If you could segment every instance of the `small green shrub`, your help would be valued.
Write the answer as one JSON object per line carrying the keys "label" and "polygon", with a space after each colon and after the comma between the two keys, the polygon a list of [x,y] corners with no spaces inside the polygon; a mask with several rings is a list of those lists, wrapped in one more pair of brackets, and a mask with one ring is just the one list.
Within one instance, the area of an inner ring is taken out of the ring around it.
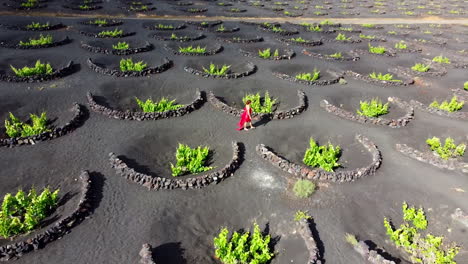
{"label": "small green shrub", "polygon": [[30,24],[26,25],[26,28],[29,29],[37,29],[37,30],[49,27],[50,26],[49,22],[48,22],[44,24],[42,24],[38,22],[33,22]]}
{"label": "small green shrub", "polygon": [[271,30],[276,33],[280,33],[286,31],[284,30],[279,26],[274,26],[270,28],[272,29]]}
{"label": "small green shrub", "polygon": [[174,29],[174,27],[175,26],[171,25],[157,24],[155,27],[155,28],[160,29]]}
{"label": "small green shrub", "polygon": [[378,73],[372,72],[374,73],[369,74],[369,77],[376,80],[386,81],[397,82],[402,82],[401,80],[393,79],[393,75],[388,73],[386,74]]}
{"label": "small green shrub", "polygon": [[224,264],[238,264],[242,263],[259,264],[264,264],[271,260],[274,255],[270,247],[270,235],[262,235],[259,226],[254,222],[254,229],[252,234],[248,231],[242,234],[235,232],[230,238],[228,228],[222,228],[218,236],[214,238],[215,256]]}
{"label": "small green shrub", "polygon": [[445,64],[449,64],[451,63],[449,58],[442,56],[437,56],[433,58],[432,61],[439,63]]}
{"label": "small green shrub", "polygon": [[367,39],[372,40],[376,38],[377,37],[373,35],[369,35],[361,34],[358,36],[363,39]]}
{"label": "small green shrub", "polygon": [[97,19],[90,21],[89,24],[93,25],[104,26],[108,24],[109,22],[105,19]]}
{"label": "small green shrub", "polygon": [[196,54],[201,54],[206,53],[206,47],[196,46],[198,47],[188,46],[186,47],[179,47],[179,52],[182,53],[189,54],[193,53]]}
{"label": "small green shrub", "polygon": [[464,83],[464,89],[467,90],[468,90],[468,81]]}
{"label": "small green shrub", "polygon": [[343,58],[343,56],[341,52],[336,52],[338,53],[335,53],[327,56],[334,58],[339,59]]}
{"label": "small green shrub", "polygon": [[300,73],[295,76],[296,78],[297,79],[307,81],[314,81],[320,78],[320,71],[314,68],[313,72],[311,73]]}
{"label": "small green shrub", "polygon": [[315,185],[312,181],[304,179],[300,179],[302,180],[298,180],[294,185],[293,190],[296,196],[300,198],[307,198],[311,196],[315,190]]}
{"label": "small green shrub", "polygon": [[395,48],[401,50],[406,50],[408,48],[407,44],[403,41],[401,41],[395,44]]}
{"label": "small green shrub", "polygon": [[40,134],[46,132],[50,131],[47,126],[47,119],[46,112],[42,112],[40,116],[34,114],[30,114],[31,124],[24,123],[22,122],[10,112],[9,115],[9,119],[6,119],[5,122],[6,133],[10,138],[19,137],[26,137]]}
{"label": "small green shrub", "polygon": [[143,112],[163,112],[171,110],[176,110],[184,106],[180,104],[175,104],[176,99],[172,100],[168,100],[167,98],[163,97],[158,101],[154,101],[151,99],[147,99],[146,101],[142,101],[139,99],[135,97],[136,102]]}
{"label": "small green shrub", "polygon": [[449,137],[445,139],[445,144],[442,146],[440,139],[436,137],[434,137],[426,140],[426,142],[430,147],[431,150],[436,152],[442,159],[447,160],[450,158],[454,158],[465,155],[464,154],[464,153],[466,146],[465,144],[461,144],[457,145],[455,144],[453,139]]}
{"label": "small green shrub", "polygon": [[49,63],[41,63],[40,60],[37,60],[34,67],[31,67],[25,66],[22,68],[18,69],[10,65],[11,68],[16,75],[20,77],[24,77],[42,75],[49,75],[53,73],[53,69]]}
{"label": "small green shrub", "polygon": [[320,25],[311,25],[307,27],[306,30],[308,31],[315,32],[319,32],[323,31],[323,30]]}
{"label": "small green shrub", "polygon": [[130,47],[129,43],[125,42],[119,42],[115,45],[112,45],[112,48],[115,50],[128,50]]}
{"label": "small green shrub", "polygon": [[335,25],[335,23],[331,21],[327,20],[324,20],[320,22],[320,25],[329,25],[327,26]]}
{"label": "small green shrub", "polygon": [[341,148],[338,146],[333,146],[329,141],[328,145],[320,146],[317,144],[313,138],[310,138],[310,147],[306,151],[303,160],[304,164],[314,167],[319,167],[326,171],[330,172],[340,165],[337,161],[338,161],[341,152]]}
{"label": "small green shrub", "polygon": [[339,41],[350,41],[351,39],[350,37],[346,37],[346,35],[341,33],[339,33],[335,39]]}
{"label": "small green shrub", "polygon": [[212,75],[223,76],[228,74],[231,66],[229,65],[223,65],[220,67],[212,63],[210,63],[209,69],[205,69],[207,68],[203,67],[204,72]]}
{"label": "small green shrub", "polygon": [[251,101],[251,107],[253,112],[258,113],[272,113],[273,109],[277,102],[277,99],[272,99],[267,91],[266,93],[265,91],[265,95],[262,99],[260,93],[254,94],[247,94],[247,95],[243,97],[242,101],[245,103],[249,100]]}
{"label": "small green shrub", "polygon": [[295,213],[294,220],[296,221],[300,221],[304,219],[307,220],[312,219],[312,218],[308,213],[308,211],[305,211],[299,210]]}
{"label": "small green shrub", "polygon": [[288,39],[291,41],[299,43],[306,43],[307,41],[301,37],[296,37],[298,38],[294,38]]}
{"label": "small green shrub", "polygon": [[83,5],[79,5],[79,7],[78,5],[79,9],[83,10],[87,10],[91,8],[92,7],[86,4]]}
{"label": "small green shrub", "polygon": [[38,46],[51,44],[53,43],[53,39],[51,35],[44,36],[41,34],[40,33],[40,37],[36,39],[32,38],[28,39],[30,40],[26,42],[20,41],[19,44],[21,46]]}
{"label": "small green shrub", "polygon": [[409,207],[404,201],[402,208],[403,214],[403,224],[401,224],[399,228],[394,228],[391,222],[386,218],[384,218],[384,226],[390,239],[396,246],[405,250],[410,256],[412,263],[439,264],[457,264],[454,260],[459,251],[459,247],[454,244],[447,245],[443,243],[444,236],[435,236],[429,233],[424,236],[423,231],[427,229],[427,222],[426,217],[422,208],[417,209],[413,207]]}
{"label": "small green shrub", "polygon": [[272,57],[275,58],[279,57],[279,53],[278,49],[275,50],[273,54],[271,54],[271,50],[270,48],[266,48],[268,49],[260,50],[258,51],[259,57],[263,58],[264,59],[268,59]]}
{"label": "small green shrub", "polygon": [[340,27],[336,30],[342,31],[346,31],[350,32],[354,30],[353,29],[352,27]]}
{"label": "small green shrub", "polygon": [[362,116],[372,117],[376,117],[387,114],[388,112],[388,103],[384,104],[382,102],[380,99],[375,98],[370,101],[360,101],[360,110],[357,111],[358,114]]}
{"label": "small green shrub", "polygon": [[225,32],[226,30],[225,26],[222,24],[215,30],[218,32]]}
{"label": "small green shrub", "polygon": [[369,52],[375,54],[384,54],[386,51],[385,47],[381,46],[373,46],[369,44],[368,43]]}
{"label": "small green shrub", "polygon": [[373,24],[361,24],[362,27],[369,28],[373,28],[376,26]]}
{"label": "small green shrub", "polygon": [[429,71],[430,67],[431,66],[420,63],[418,63],[411,67],[412,70],[420,72],[425,72]]}
{"label": "small green shrub", "polygon": [[36,191],[33,187],[27,195],[23,190],[19,190],[14,196],[8,193],[4,197],[0,213],[0,237],[7,238],[17,235],[30,232],[36,228],[42,220],[46,218],[57,205],[58,199],[58,189],[53,192],[50,191],[49,188],[45,188],[40,195],[37,195]]}
{"label": "small green shrub", "polygon": [[120,64],[120,70],[123,72],[133,71],[134,72],[140,72],[147,68],[147,64],[142,61],[137,62],[133,62],[132,58],[127,58],[129,59],[121,59]]}
{"label": "small green shrub", "polygon": [[27,0],[26,2],[22,2],[21,5],[21,7],[31,8],[36,6],[38,3],[38,1],[36,0]]}
{"label": "small green shrub", "polygon": [[182,36],[180,37],[178,36],[174,33],[172,33],[170,39],[173,40],[187,40],[190,38],[186,36]]}
{"label": "small green shrub", "polygon": [[345,235],[345,240],[350,244],[353,246],[357,245],[358,243],[358,241],[355,235],[347,233]]}
{"label": "small green shrub", "polygon": [[120,30],[116,28],[117,29],[111,30],[107,30],[99,32],[98,35],[100,37],[121,37],[123,34],[123,30]]}
{"label": "small green shrub", "polygon": [[146,11],[150,8],[146,5],[142,5],[140,6],[130,6],[130,10],[133,11]]}
{"label": "small green shrub", "polygon": [[176,165],[170,164],[173,177],[178,176],[188,173],[194,174],[207,171],[213,169],[213,167],[204,166],[209,155],[210,151],[208,147],[203,147],[199,146],[193,149],[187,145],[178,143],[179,145],[176,151]]}
{"label": "small green shrub", "polygon": [[464,101],[457,101],[457,97],[455,96],[454,95],[450,101],[451,102],[446,101],[446,100],[439,104],[436,100],[432,102],[429,106],[435,108],[436,108],[450,112],[454,112],[459,110],[462,109],[463,105],[464,105]]}

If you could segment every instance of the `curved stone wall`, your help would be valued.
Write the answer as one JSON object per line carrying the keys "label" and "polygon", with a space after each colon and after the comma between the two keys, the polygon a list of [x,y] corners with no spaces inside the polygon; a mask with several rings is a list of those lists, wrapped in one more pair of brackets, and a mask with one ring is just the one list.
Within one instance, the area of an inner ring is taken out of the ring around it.
{"label": "curved stone wall", "polygon": [[320,79],[312,81],[301,80],[296,78],[296,77],[288,75],[288,74],[276,72],[273,72],[273,75],[278,78],[289,81],[306,85],[314,86],[315,85],[319,86],[330,85],[338,83],[340,79],[344,78],[343,77],[337,73],[329,71],[328,72],[335,77],[334,79],[324,80],[320,80]]}
{"label": "curved stone wall", "polygon": [[347,171],[328,172],[321,169],[311,168],[305,165],[297,164],[291,162],[283,157],[279,156],[263,144],[258,145],[256,148],[257,154],[267,161],[284,171],[289,173],[298,178],[303,179],[305,178],[313,180],[339,182],[351,182],[360,178],[374,174],[376,170],[380,167],[382,160],[381,154],[376,145],[366,137],[360,135],[356,135],[356,140],[362,144],[370,153],[372,157],[372,162],[367,166]]}
{"label": "curved stone wall", "polygon": [[[288,60],[292,59],[293,56],[294,58],[295,53],[293,50],[289,49],[284,49],[286,50],[282,50],[282,54],[281,54],[277,57],[272,56],[268,58],[265,59],[267,60]],[[264,59],[259,56],[258,53],[259,52],[255,53],[242,49],[239,49],[240,53],[247,57]]]}
{"label": "curved stone wall", "polygon": [[278,40],[287,44],[287,45],[294,44],[296,45],[309,47],[318,46],[323,44],[322,40],[314,41],[309,40],[305,40],[305,42],[300,42],[285,38],[280,38],[276,39]]}
{"label": "curved stone wall", "polygon": [[39,82],[48,81],[64,77],[72,73],[73,71],[73,61],[71,61],[64,67],[56,70],[51,74],[37,75],[35,76],[21,77],[14,75],[10,75],[0,74],[0,80],[7,82],[24,82],[28,83]]}
{"label": "curved stone wall", "polygon": [[303,219],[299,221],[299,233],[304,240],[306,247],[309,252],[309,256],[308,260],[305,264],[322,264],[320,253],[313,235],[313,233],[310,226],[309,220],[305,219]]}
{"label": "curved stone wall", "polygon": [[80,31],[80,34],[84,35],[88,37],[101,38],[122,38],[135,35],[137,33],[135,32],[130,32],[121,34],[123,35],[115,36],[101,36],[97,33],[88,32],[82,31]]}
{"label": "curved stone wall", "polygon": [[155,120],[168,118],[182,116],[191,112],[199,108],[203,104],[204,100],[201,92],[197,91],[195,98],[193,102],[183,107],[176,110],[171,110],[163,112],[156,112],[148,113],[144,112],[122,111],[112,109],[103,105],[101,105],[94,101],[93,95],[89,91],[87,94],[87,98],[89,107],[94,111],[98,113],[102,114],[108,117],[123,120],[135,120],[139,121],[150,120]]}
{"label": "curved stone wall", "polygon": [[321,59],[339,61],[356,61],[360,60],[360,59],[359,55],[353,52],[354,51],[349,52],[349,56],[344,57],[340,58],[336,58],[321,54],[312,52],[309,51],[304,49],[302,52],[305,55],[316,58]]}
{"label": "curved stone wall", "polygon": [[26,46],[22,46],[18,44],[9,44],[4,42],[0,42],[0,46],[8,48],[19,49],[33,49],[48,48],[55,47],[67,44],[71,42],[71,38],[70,40],[68,36],[66,38],[60,41],[56,41],[52,43],[43,45]]}
{"label": "curved stone wall", "polygon": [[87,63],[90,68],[96,72],[102,74],[118,77],[140,77],[147,76],[151,74],[155,74],[163,72],[167,70],[173,66],[173,62],[170,60],[166,58],[164,58],[164,63],[158,66],[153,67],[149,67],[139,72],[130,71],[128,72],[123,72],[119,70],[114,69],[110,69],[102,67],[94,63],[91,59],[92,58],[88,58]]}
{"label": "curved stone wall", "polygon": [[181,189],[185,190],[190,189],[199,189],[207,186],[211,184],[216,184],[233,175],[234,171],[240,166],[240,153],[239,144],[236,142],[232,142],[233,152],[233,156],[230,162],[220,170],[203,175],[182,179],[177,179],[177,177],[169,178],[160,177],[156,176],[156,177],[137,172],[132,168],[129,167],[125,162],[120,159],[113,153],[108,154],[111,165],[116,171],[117,174],[133,182],[148,188],[149,190],[174,189]]}
{"label": "curved stone wall", "polygon": [[11,147],[21,145],[33,145],[40,141],[44,141],[54,139],[61,136],[65,135],[73,131],[77,128],[82,125],[86,115],[84,107],[74,102],[72,109],[74,115],[72,119],[63,126],[54,128],[52,131],[48,132],[40,133],[42,134],[26,137],[20,137],[12,138],[0,139],[0,147]]}
{"label": "curved stone wall", "polygon": [[265,39],[262,38],[264,37],[256,36],[256,38],[243,38],[245,39],[238,38],[232,37],[234,38],[226,38],[218,37],[216,38],[217,40],[229,43],[254,43],[261,42]]}
{"label": "curved stone wall", "polygon": [[176,55],[195,56],[209,56],[214,55],[222,51],[223,50],[223,46],[216,44],[213,49],[207,51],[203,53],[185,53],[174,49],[167,45],[164,46],[166,50],[170,51],[171,52]]}
{"label": "curved stone wall", "polygon": [[377,84],[383,86],[405,86],[409,85],[414,84],[414,79],[412,79],[402,80],[401,82],[389,81],[384,81],[373,79],[366,75],[363,75],[349,70],[345,72],[345,74],[354,78],[355,79],[367,82]]}
{"label": "curved stone wall", "polygon": [[145,46],[136,48],[131,48],[124,50],[122,50],[108,49],[94,46],[84,43],[81,44],[81,47],[91,52],[96,53],[108,54],[119,55],[128,55],[135,54],[143,52],[151,51],[153,49],[153,45],[146,41]]}
{"label": "curved stone wall", "polygon": [[61,238],[88,216],[91,212],[91,198],[90,191],[92,183],[89,173],[87,171],[83,171],[79,177],[82,184],[79,202],[75,210],[70,214],[64,217],[63,217],[54,224],[42,232],[37,234],[31,238],[18,242],[0,247],[0,261],[6,261],[18,258],[25,254],[42,248],[52,242]]}
{"label": "curved stone wall", "polygon": [[458,111],[454,112],[450,112],[436,108],[428,106],[425,105],[420,102],[414,100],[410,100],[410,102],[408,102],[404,101],[399,98],[395,97],[391,97],[393,101],[397,102],[402,105],[406,107],[412,107],[423,111],[429,113],[451,118],[462,119],[468,119],[468,112]]}
{"label": "curved stone wall", "polygon": [[[297,94],[299,99],[299,105],[291,109],[284,111],[277,111],[271,114],[253,113],[251,117],[257,117],[262,118],[267,117],[273,119],[288,119],[300,114],[306,110],[307,106],[307,97],[303,91],[298,90]],[[226,113],[237,117],[241,116],[243,110],[236,108],[230,106],[223,102],[219,99],[210,91],[208,94],[208,101],[216,108]]]}
{"label": "curved stone wall", "polygon": [[325,100],[321,100],[320,106],[328,112],[340,117],[346,119],[360,123],[365,124],[385,125],[394,128],[399,128],[407,125],[414,117],[414,110],[412,107],[394,100],[391,96],[387,101],[405,110],[406,114],[402,117],[397,119],[389,119],[377,117],[372,117],[362,116],[345,110],[332,104]]}
{"label": "curved stone wall", "polygon": [[221,75],[215,75],[209,74],[189,66],[185,66],[184,69],[187,72],[195,75],[200,76],[207,78],[228,79],[235,79],[240,78],[251,75],[251,74],[255,73],[256,69],[256,64],[255,66],[252,62],[248,62],[246,65],[247,70],[243,72],[237,73],[229,73],[225,75],[219,76]]}

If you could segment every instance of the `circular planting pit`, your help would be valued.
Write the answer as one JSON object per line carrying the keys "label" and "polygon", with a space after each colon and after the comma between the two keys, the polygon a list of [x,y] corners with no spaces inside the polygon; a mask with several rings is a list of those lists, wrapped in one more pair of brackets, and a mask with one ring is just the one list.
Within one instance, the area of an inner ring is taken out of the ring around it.
{"label": "circular planting pit", "polygon": [[144,22],[143,24],[143,28],[150,30],[167,31],[171,31],[184,29],[186,28],[186,24],[184,23],[169,23],[165,21],[155,21],[153,22]]}
{"label": "circular planting pit", "polygon": [[[114,28],[116,29],[103,29],[99,31],[95,30],[94,31],[90,31],[84,30],[86,31],[80,31],[80,35],[81,34],[88,37],[99,38],[123,38],[135,35],[137,33],[135,32],[131,32],[118,28]],[[100,34],[101,32],[110,31],[120,31],[118,30],[122,30],[121,34],[115,35],[106,35]]]}
{"label": "circular planting pit", "polygon": [[430,67],[427,71],[423,72],[415,70],[412,69],[412,66],[406,67],[398,66],[395,68],[389,69],[389,73],[390,72],[400,75],[407,76],[428,76],[441,77],[447,74],[447,72],[446,68],[441,65],[442,64],[434,63],[430,60],[426,59],[422,59],[421,65],[422,64],[423,64]]}
{"label": "circular planting pit", "polygon": [[[137,108],[137,103],[133,101],[132,108],[130,111],[129,109],[123,110],[113,109],[107,106],[107,103],[99,103],[89,91],[87,94],[87,98],[89,107],[95,112],[102,114],[108,117],[123,120],[138,120],[136,121],[151,120],[166,119],[168,118],[182,116],[191,112],[199,108],[203,104],[204,100],[203,94],[199,91],[197,91],[195,97],[191,103],[187,104],[180,108],[176,110],[170,110],[163,112],[142,112],[141,109]],[[106,100],[100,96],[101,100]]]}
{"label": "circular planting pit", "polygon": [[[76,129],[82,125],[87,115],[87,113],[84,107],[76,103],[75,102],[70,110],[73,114],[70,120],[61,126],[56,126],[52,123],[47,124],[50,131],[47,131],[37,135],[24,137],[14,137],[12,138],[8,137],[3,127],[0,131],[0,147],[11,147],[23,145],[34,145],[41,141],[45,141],[57,138],[65,135],[72,132]],[[27,117],[20,117],[21,120],[27,120]],[[52,117],[52,119],[49,116],[48,120],[55,120],[56,118]]]}
{"label": "circular planting pit", "polygon": [[229,14],[238,14],[247,12],[247,9],[237,8],[232,7],[230,8],[224,9],[223,11]]}
{"label": "circular planting pit", "polygon": [[[349,76],[357,80],[364,81],[370,83],[376,84],[380,86],[405,86],[414,84],[414,79],[410,78],[406,76],[401,76],[402,78],[400,79],[403,79],[398,81],[380,80],[369,77],[369,74],[362,74],[349,70],[345,72],[345,76]],[[400,77],[398,74],[397,78]]]}
{"label": "circular planting pit", "polygon": [[[154,191],[161,190],[186,189],[199,189],[210,185],[217,184],[234,174],[241,162],[240,144],[236,142],[232,142],[232,150],[229,158],[229,152],[225,146],[219,146],[213,149],[209,146],[215,154],[208,158],[214,161],[209,165],[215,168],[202,173],[175,177],[171,176],[170,163],[175,161],[175,151],[177,143],[170,139],[171,146],[166,142],[158,147],[157,150],[147,144],[144,149],[132,147],[127,158],[127,155],[123,156],[118,156],[113,153],[109,153],[109,159],[111,166],[115,169],[117,174],[134,183],[136,183]],[[143,171],[142,164],[148,164],[148,161],[157,166],[154,173],[147,170]],[[158,158],[155,160],[153,153],[158,153]],[[138,162],[129,158],[137,157]],[[222,160],[225,162],[223,166]],[[166,148],[166,151],[161,151]]]}
{"label": "circular planting pit", "polygon": [[380,167],[382,160],[381,154],[376,145],[369,139],[360,135],[356,135],[355,139],[365,147],[371,156],[371,163],[363,167],[350,170],[346,170],[338,169],[333,172],[325,171],[319,168],[312,168],[305,165],[294,163],[285,158],[280,156],[274,152],[268,147],[262,144],[256,146],[256,150],[258,155],[275,166],[299,179],[308,179],[320,181],[343,182],[350,182],[374,174],[376,170]]}
{"label": "circular planting pit", "polygon": [[[310,65],[305,65],[295,64],[293,65],[285,65],[279,66],[272,68],[273,74],[275,77],[292,82],[306,85],[315,86],[319,86],[330,85],[340,82],[338,81],[344,77],[340,74],[330,70],[322,70],[318,68],[311,67]],[[304,73],[313,73],[314,68],[320,72],[319,78],[314,80],[304,80],[297,78],[297,75]]]}
{"label": "circular planting pit", "polygon": [[[60,23],[53,23],[46,21],[39,21],[42,19],[38,19],[33,21],[22,23],[18,25],[16,25],[0,24],[3,27],[10,30],[31,31],[44,31],[57,30],[66,27],[64,24]],[[36,23],[41,26],[34,27],[33,24]]]}
{"label": "circular planting pit", "polygon": [[[218,44],[212,44],[212,42],[204,41],[200,41],[202,42],[197,42],[196,45],[180,44],[181,43],[176,44],[176,43],[165,44],[164,47],[171,52],[176,55],[195,56],[207,56],[214,55],[221,52],[223,50],[223,46],[222,46]],[[190,50],[188,50],[191,46],[194,50],[188,51]],[[194,51],[198,48],[204,49],[202,50]]]}
{"label": "circular planting pit", "polygon": [[[256,58],[266,60],[289,60],[294,57],[295,53],[292,49],[285,49],[279,45],[273,45],[263,44],[253,44],[242,47],[239,50],[243,55],[252,58]],[[270,52],[267,57],[263,58],[261,57],[260,53],[264,53],[268,51],[268,48]],[[278,56],[275,56],[276,51],[278,51]]]}
{"label": "circular planting pit", "polygon": [[278,38],[278,40],[284,43],[289,46],[290,45],[295,45],[309,47],[318,46],[323,44],[322,40],[316,40],[304,39],[300,37],[293,37],[289,38]]}
{"label": "circular planting pit", "polygon": [[[298,90],[297,94],[298,96],[298,105],[295,107],[288,110],[278,110],[271,113],[253,113],[251,117],[256,117],[260,119],[268,118],[271,119],[287,119],[292,118],[300,114],[305,111],[308,105],[307,97],[303,91]],[[240,117],[243,111],[244,110],[234,107],[230,106],[221,99],[215,96],[212,92],[208,92],[208,100],[215,108],[233,116]]]}
{"label": "circular planting pit", "polygon": [[159,32],[151,35],[149,36],[158,40],[166,41],[183,42],[187,42],[199,40],[203,39],[207,36],[203,35],[205,34],[192,32],[182,31],[179,31],[175,32]]}
{"label": "circular planting pit", "polygon": [[228,43],[255,43],[264,41],[263,37],[255,35],[239,33],[227,34],[229,33],[225,34],[221,34],[216,37],[217,40],[220,41]]}
{"label": "circular planting pit", "polygon": [[347,52],[336,52],[336,50],[330,51],[329,52],[331,53],[325,54],[313,52],[309,50],[303,49],[302,54],[315,58],[326,60],[339,61],[356,61],[360,60],[360,56],[354,52],[353,51]]}
{"label": "circular planting pit", "polygon": [[[123,21],[119,20],[109,19],[93,19],[89,20],[81,21],[79,22],[82,26],[83,25],[98,27],[112,27],[119,26],[123,24]],[[96,21],[101,21],[101,23],[97,23]],[[105,20],[105,24],[104,22]]]}
{"label": "circular planting pit", "polygon": [[[431,107],[420,102],[415,100],[411,100],[408,102],[396,97],[392,97],[392,101],[393,100],[407,107],[412,107],[414,108],[428,113],[451,118],[457,119],[468,120],[468,112],[462,110],[458,111],[452,112],[447,111],[433,107]],[[461,97],[461,101],[462,100],[466,99],[466,97]],[[450,101],[450,97],[446,100]],[[453,94],[457,96],[457,93]]]}
{"label": "circular planting pit", "polygon": [[130,46],[126,49],[116,49],[119,41],[99,40],[91,41],[85,43],[81,43],[81,47],[86,50],[90,52],[97,53],[117,55],[128,55],[146,52],[153,50],[153,45],[146,41],[145,42],[130,40],[125,42]]}
{"label": "circular planting pit", "polygon": [[[210,59],[212,60],[205,59],[196,60],[196,61],[190,60],[184,68],[185,71],[189,73],[207,78],[226,79],[235,79],[244,77],[255,73],[257,68],[256,65],[251,62],[243,62],[235,61],[220,59]],[[222,75],[212,74],[205,71],[205,69],[208,70],[212,62],[216,66],[214,67],[220,68],[224,65],[229,67],[228,71]]]}
{"label": "circular planting pit", "polygon": [[42,36],[46,37],[50,34],[41,35],[37,34],[29,35],[29,37],[25,37],[24,33],[23,35],[17,35],[11,36],[7,39],[9,40],[4,40],[0,41],[0,46],[2,47],[16,49],[35,49],[48,48],[60,46],[65,45],[72,42],[72,41],[67,35],[65,38],[58,40],[56,35],[52,35],[52,42],[50,43],[39,45],[30,45],[24,44],[22,45],[19,43],[24,42],[22,43],[27,43],[32,39],[38,39]]}
{"label": "circular planting pit", "polygon": [[[77,198],[70,198],[71,194],[71,190],[59,199],[58,206],[51,215],[42,221],[39,228],[28,234],[15,237],[12,240],[0,239],[0,261],[7,261],[20,258],[25,254],[44,248],[48,244],[62,238],[65,234],[70,233],[73,228],[79,224],[92,213],[94,204],[92,194],[94,186],[93,179],[87,171],[83,171],[80,175],[78,180],[80,185]],[[77,203],[74,208],[70,199]],[[67,187],[66,189],[71,189]]]}
{"label": "circular planting pit", "polygon": [[[357,114],[357,109],[359,109],[359,101],[355,100],[351,100],[349,97],[344,99],[347,101],[349,98],[348,106],[347,108],[337,106],[337,104],[333,104],[326,100],[322,100],[319,105],[328,112],[344,119],[350,120],[356,122],[364,124],[372,124],[377,125],[388,126],[392,128],[398,128],[406,126],[414,117],[414,108],[391,98],[391,97],[387,99],[390,104],[389,109],[389,113],[380,117],[370,117],[362,115]],[[356,109],[352,109],[349,105],[354,105]],[[395,105],[398,108],[391,107]]]}
{"label": "circular planting pit", "polygon": [[[162,64],[155,66],[148,66],[144,69],[140,71],[121,71],[119,65],[120,61],[116,61],[115,59],[111,58],[104,58],[100,57],[95,61],[89,57],[87,61],[87,65],[93,70],[98,73],[111,76],[118,77],[142,77],[163,72],[169,69],[173,66],[173,62],[167,58],[164,58]],[[140,61],[140,59],[136,58],[132,58],[134,63]]]}
{"label": "circular planting pit", "polygon": [[[357,49],[352,52],[362,55],[382,56],[387,57],[396,57],[397,55],[396,51],[394,49],[390,48],[385,48],[385,49],[384,53],[373,53],[368,50],[370,49]],[[374,46],[372,47],[376,47],[378,46]]]}
{"label": "circular planting pit", "polygon": [[[284,36],[288,36],[298,34],[299,32],[297,29],[290,26],[284,26],[279,24],[271,23],[272,24],[266,23],[268,24],[262,23],[257,23],[259,29],[273,33],[279,35]],[[275,26],[275,25],[279,25],[280,26]]]}
{"label": "circular planting pit", "polygon": [[200,21],[202,22],[196,21],[188,21],[187,24],[193,25],[197,27],[198,28],[209,28],[217,26],[223,23],[223,21],[219,20],[215,20],[217,21]]}
{"label": "circular planting pit", "polygon": [[68,9],[76,11],[82,11],[84,12],[97,10],[102,9],[102,6],[96,5],[91,5],[86,4],[82,5],[64,5],[61,7]]}
{"label": "circular planting pit", "polygon": [[[0,80],[7,82],[23,82],[27,83],[40,82],[48,81],[65,77],[72,74],[78,70],[78,65],[73,63],[73,60],[66,63],[61,62],[60,58],[50,57],[36,57],[26,56],[18,56],[17,57],[4,59],[0,64]],[[48,73],[26,76],[19,76],[15,73],[11,67],[12,66],[19,70],[25,67],[34,67],[38,59],[41,63],[45,64],[49,63],[52,68],[52,72]]]}

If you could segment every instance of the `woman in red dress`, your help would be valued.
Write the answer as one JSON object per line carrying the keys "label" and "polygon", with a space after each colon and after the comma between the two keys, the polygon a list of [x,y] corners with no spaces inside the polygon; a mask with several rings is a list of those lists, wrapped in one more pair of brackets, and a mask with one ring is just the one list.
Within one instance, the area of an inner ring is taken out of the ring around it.
{"label": "woman in red dress", "polygon": [[247,99],[246,104],[241,115],[241,118],[238,124],[238,126],[237,130],[242,130],[242,129],[246,130],[250,130],[247,127],[248,124],[253,130],[254,126],[252,124],[252,120],[251,113],[252,115],[252,110],[251,105],[250,107],[251,101]]}

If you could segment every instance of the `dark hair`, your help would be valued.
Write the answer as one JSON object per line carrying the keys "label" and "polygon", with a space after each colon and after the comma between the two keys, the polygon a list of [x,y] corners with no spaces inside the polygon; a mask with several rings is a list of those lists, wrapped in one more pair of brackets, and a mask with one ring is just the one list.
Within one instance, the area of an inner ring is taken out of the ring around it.
{"label": "dark hair", "polygon": [[251,104],[251,100],[247,100],[245,103],[247,104],[245,105],[250,105]]}

